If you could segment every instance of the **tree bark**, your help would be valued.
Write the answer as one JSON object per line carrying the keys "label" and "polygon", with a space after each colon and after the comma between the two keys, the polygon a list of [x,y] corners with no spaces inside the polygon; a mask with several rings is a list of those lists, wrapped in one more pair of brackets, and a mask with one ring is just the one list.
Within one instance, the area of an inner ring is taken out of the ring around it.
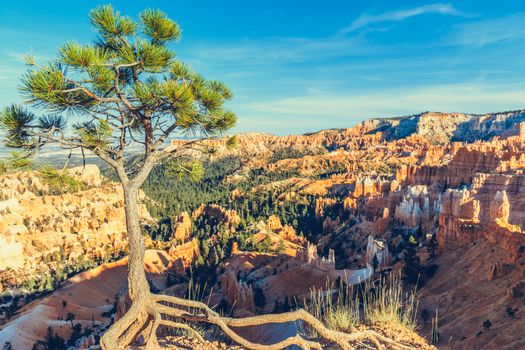
{"label": "tree bark", "polygon": [[138,201],[138,189],[131,185],[124,185],[124,194],[126,225],[128,236],[130,252],[128,260],[128,289],[130,298],[133,303],[142,297],[149,296],[149,285],[147,281],[144,266],[144,261],[145,249],[140,224],[140,211]]}
{"label": "tree bark", "polygon": [[146,277],[144,266],[145,249],[140,224],[140,212],[138,200],[139,188],[132,184],[128,183],[123,185],[126,225],[128,236],[130,254],[128,258],[128,293],[131,300],[131,307],[125,315],[111,326],[101,339],[101,345],[103,349],[108,350],[122,349],[126,345],[130,343],[147,321],[148,317],[151,313],[152,305],[149,284]]}

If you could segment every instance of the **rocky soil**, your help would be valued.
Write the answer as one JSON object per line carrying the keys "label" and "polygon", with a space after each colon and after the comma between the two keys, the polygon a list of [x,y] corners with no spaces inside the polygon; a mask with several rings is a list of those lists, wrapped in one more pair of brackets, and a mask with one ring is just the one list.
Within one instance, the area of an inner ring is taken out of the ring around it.
{"label": "rocky soil", "polygon": [[161,339],[159,343],[161,349],[186,350],[192,349],[199,350],[242,350],[246,348],[238,346],[233,345],[229,345],[215,341],[209,342],[210,341],[202,342],[195,338],[190,338],[182,336],[168,336]]}

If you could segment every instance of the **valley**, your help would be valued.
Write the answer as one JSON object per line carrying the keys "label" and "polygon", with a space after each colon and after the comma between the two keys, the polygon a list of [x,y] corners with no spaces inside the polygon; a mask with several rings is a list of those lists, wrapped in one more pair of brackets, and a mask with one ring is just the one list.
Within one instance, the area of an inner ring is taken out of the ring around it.
{"label": "valley", "polygon": [[[205,171],[200,181],[171,176],[165,163],[156,167],[142,187],[140,213],[147,253],[145,262],[151,289],[169,295],[198,298],[226,315],[240,317],[283,312],[308,304],[317,290],[324,293],[375,282],[379,277],[401,275],[406,292],[416,287],[419,303],[416,315],[418,326],[411,346],[424,349],[432,342],[440,349],[518,349],[525,346],[525,339],[517,330],[525,328],[523,313],[525,283],[525,111],[478,115],[429,113],[397,118],[368,120],[348,129],[330,129],[302,135],[278,136],[254,133],[237,135],[237,147],[229,150],[221,140],[206,141],[215,154],[204,159]],[[78,322],[85,333],[76,336],[75,350],[95,346],[101,332],[128,307],[125,295],[125,256],[127,251],[122,191],[107,172],[103,176],[95,165],[69,169],[69,175],[83,185],[77,190],[58,194],[38,170],[9,173],[0,176],[0,261],[2,301],[0,344],[10,340],[15,350],[28,348],[45,336],[49,326],[64,340],[70,339]],[[286,330],[250,330],[244,336],[265,342],[288,334]],[[191,141],[173,139],[168,147],[176,149]],[[368,324],[387,334],[389,325]],[[439,327],[431,327],[437,311]],[[75,321],[66,318],[72,312]],[[439,339],[431,338],[437,330]]]}

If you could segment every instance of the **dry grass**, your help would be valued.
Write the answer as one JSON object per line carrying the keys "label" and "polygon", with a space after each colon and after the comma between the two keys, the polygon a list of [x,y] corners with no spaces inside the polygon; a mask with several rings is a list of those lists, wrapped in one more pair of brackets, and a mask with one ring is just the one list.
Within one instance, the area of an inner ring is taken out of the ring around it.
{"label": "dry grass", "polygon": [[371,288],[368,292],[364,293],[363,310],[364,322],[370,324],[378,323],[383,324],[389,323],[403,326],[411,330],[415,330],[418,304],[415,293],[415,289],[408,292],[404,292],[402,282],[399,276],[394,275],[388,280],[380,279],[378,284],[375,288]]}
{"label": "dry grass", "polygon": [[347,308],[341,307],[336,307],[328,310],[324,317],[324,321],[327,327],[331,329],[349,333],[349,332],[353,331],[355,327],[358,323],[358,319],[355,314],[351,313]]}
{"label": "dry grass", "polygon": [[[188,282],[188,286],[186,298],[189,300],[199,301],[205,303],[209,306],[211,294],[213,293],[213,288],[208,289],[205,283],[203,287],[197,282],[193,279],[193,275],[192,273]],[[203,337],[206,333],[206,329],[205,325],[200,324],[196,323],[192,323],[186,322],[182,320],[174,318],[170,316],[164,316],[169,320],[177,322],[186,324],[192,327],[192,329]],[[177,329],[169,327],[166,330],[170,336],[180,336],[185,337],[189,339],[196,339],[195,333],[184,329]],[[189,307],[188,306],[187,311],[191,313],[195,313],[201,310],[199,310]],[[207,294],[208,298],[205,298]]]}
{"label": "dry grass", "polygon": [[401,278],[397,275],[391,275],[388,279],[382,278],[372,282],[367,282],[359,286],[351,286],[341,285],[331,291],[312,291],[309,302],[305,302],[305,308],[316,317],[324,322],[328,328],[349,333],[361,324],[371,325],[373,324],[399,326],[415,331],[417,310],[418,305],[415,294],[415,290],[404,292]]}
{"label": "dry grass", "polygon": [[329,291],[317,290],[311,292],[309,302],[305,302],[305,309],[314,315],[318,319],[323,321],[328,328],[335,330],[346,332],[351,332],[360,321],[359,303],[354,300],[350,300],[351,295],[347,294],[348,289],[342,288],[338,288],[335,296]]}

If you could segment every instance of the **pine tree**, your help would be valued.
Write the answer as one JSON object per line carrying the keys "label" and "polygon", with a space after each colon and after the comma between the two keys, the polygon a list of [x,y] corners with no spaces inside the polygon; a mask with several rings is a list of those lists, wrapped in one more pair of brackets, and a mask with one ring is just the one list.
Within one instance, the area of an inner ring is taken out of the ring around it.
{"label": "pine tree", "polygon": [[202,256],[203,255],[199,255],[197,259],[196,264],[197,267],[201,267],[205,265],[205,262]]}
{"label": "pine tree", "polygon": [[203,240],[205,241],[202,241],[202,256],[207,258],[209,255],[210,250],[209,245],[207,240]]}
{"label": "pine tree", "polygon": [[492,322],[488,319],[483,322],[483,327],[488,330],[492,326]]}
{"label": "pine tree", "polygon": [[413,285],[417,284],[419,279],[419,275],[421,270],[419,257],[417,255],[417,242],[413,236],[410,236],[407,242],[404,257],[405,266],[404,270],[405,278],[407,282]]}
{"label": "pine tree", "polygon": [[[101,339],[103,349],[120,349],[117,340],[129,327],[128,320],[145,323],[156,308],[150,293],[144,270],[144,247],[139,219],[138,194],[142,185],[156,164],[166,162],[166,173],[171,176],[187,176],[195,180],[203,175],[202,163],[193,157],[190,149],[207,153],[211,150],[198,139],[179,147],[166,147],[166,142],[172,136],[187,132],[196,132],[206,136],[217,135],[230,129],[236,121],[235,114],[223,108],[224,102],[232,97],[230,90],[220,81],[206,79],[175,58],[175,53],[168,45],[180,38],[181,31],[177,23],[158,10],[146,10],[139,14],[138,22],[121,14],[108,5],[91,10],[90,21],[98,35],[94,45],[82,45],[73,41],[60,46],[58,57],[49,63],[38,64],[31,55],[26,60],[31,69],[22,77],[21,90],[28,104],[48,113],[38,116],[25,108],[15,105],[5,108],[0,115],[0,126],[5,135],[7,146],[24,150],[28,158],[48,144],[56,144],[71,151],[92,152],[116,172],[124,191],[126,221],[130,247],[128,283],[128,291],[133,304],[130,310],[133,314],[116,322]],[[132,142],[142,147],[142,159],[131,166],[126,164]],[[78,121],[71,130],[67,126],[69,112],[74,112]],[[234,144],[231,138],[226,145]]]}
{"label": "pine tree", "polygon": [[76,340],[82,337],[82,326],[80,323],[76,323],[72,328],[72,332],[67,342],[68,347],[69,346],[73,346],[75,344]]}

